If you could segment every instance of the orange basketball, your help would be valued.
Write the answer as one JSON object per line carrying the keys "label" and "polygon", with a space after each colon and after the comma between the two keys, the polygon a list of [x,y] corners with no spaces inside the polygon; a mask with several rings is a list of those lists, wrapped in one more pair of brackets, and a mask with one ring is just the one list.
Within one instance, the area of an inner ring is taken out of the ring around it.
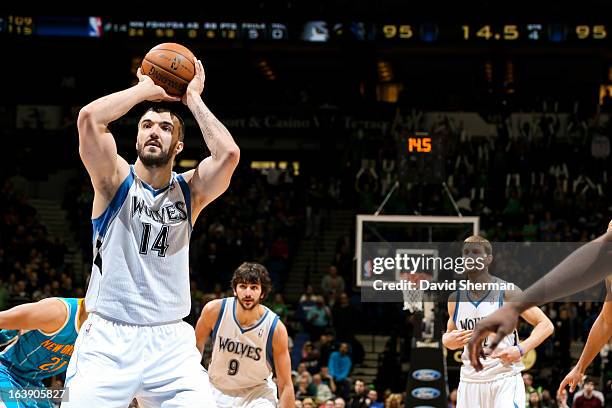
{"label": "orange basketball", "polygon": [[180,96],[184,95],[188,84],[195,75],[195,56],[188,48],[176,43],[162,43],[151,49],[145,56],[142,62],[142,73],[152,78],[154,83],[164,88],[169,95],[176,96]]}

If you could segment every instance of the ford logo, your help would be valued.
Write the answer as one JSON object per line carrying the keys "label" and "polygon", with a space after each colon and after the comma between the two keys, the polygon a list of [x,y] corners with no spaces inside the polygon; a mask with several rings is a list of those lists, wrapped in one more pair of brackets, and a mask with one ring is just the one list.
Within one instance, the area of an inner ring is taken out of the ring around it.
{"label": "ford logo", "polygon": [[412,375],[412,376],[415,380],[424,381],[433,381],[437,380],[441,377],[441,373],[439,371],[430,369],[422,369],[418,370],[415,370]]}
{"label": "ford logo", "polygon": [[432,399],[438,398],[441,394],[439,390],[435,388],[427,387],[420,387],[413,390],[412,389],[411,395],[415,398],[427,400]]}

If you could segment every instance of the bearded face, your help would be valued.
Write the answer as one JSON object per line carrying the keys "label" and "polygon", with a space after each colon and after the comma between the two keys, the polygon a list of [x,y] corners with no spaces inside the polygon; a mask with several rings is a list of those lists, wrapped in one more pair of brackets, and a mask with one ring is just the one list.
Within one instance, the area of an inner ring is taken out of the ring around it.
{"label": "bearded face", "polygon": [[181,143],[181,151],[183,143],[178,140],[179,129],[180,125],[176,121],[169,112],[159,112],[149,111],[140,119],[136,148],[139,160],[147,167],[164,167],[178,153],[177,148],[178,143]]}

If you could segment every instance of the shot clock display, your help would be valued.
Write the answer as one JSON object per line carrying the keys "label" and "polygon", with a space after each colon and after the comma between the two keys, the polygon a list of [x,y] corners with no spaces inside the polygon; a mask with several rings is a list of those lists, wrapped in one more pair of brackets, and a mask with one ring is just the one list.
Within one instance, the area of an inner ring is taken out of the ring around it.
{"label": "shot clock display", "polygon": [[432,139],[428,132],[416,132],[407,137],[407,153],[410,154],[419,154],[417,153],[432,154]]}
{"label": "shot clock display", "polygon": [[528,41],[546,41],[558,43],[566,41],[577,40],[605,40],[608,36],[606,25],[600,24],[583,24],[571,25],[554,23],[552,24],[528,23],[530,24],[507,24],[503,25],[481,24],[465,24],[461,26],[463,41],[519,41],[523,40]]}

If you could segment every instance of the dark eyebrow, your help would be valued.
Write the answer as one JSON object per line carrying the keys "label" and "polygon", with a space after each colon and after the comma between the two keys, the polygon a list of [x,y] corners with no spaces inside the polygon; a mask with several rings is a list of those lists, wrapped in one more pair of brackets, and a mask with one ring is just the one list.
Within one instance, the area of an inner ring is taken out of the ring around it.
{"label": "dark eyebrow", "polygon": [[[173,123],[168,121],[162,121],[160,122],[156,122],[159,123],[161,125],[169,125],[173,130],[174,126]],[[148,119],[144,119],[143,121],[142,119],[141,125],[145,123],[154,123],[152,120]]]}

